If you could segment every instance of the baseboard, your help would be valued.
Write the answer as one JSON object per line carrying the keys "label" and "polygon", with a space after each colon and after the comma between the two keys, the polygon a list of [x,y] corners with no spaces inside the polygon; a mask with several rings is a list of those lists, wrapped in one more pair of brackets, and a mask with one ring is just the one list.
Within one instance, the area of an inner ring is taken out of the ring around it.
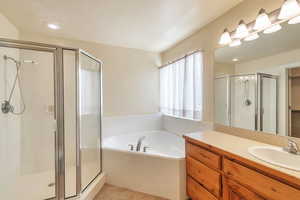
{"label": "baseboard", "polygon": [[107,174],[103,173],[101,174],[100,174],[88,188],[82,194],[80,198],[80,200],[93,200],[104,185],[106,181],[106,175]]}

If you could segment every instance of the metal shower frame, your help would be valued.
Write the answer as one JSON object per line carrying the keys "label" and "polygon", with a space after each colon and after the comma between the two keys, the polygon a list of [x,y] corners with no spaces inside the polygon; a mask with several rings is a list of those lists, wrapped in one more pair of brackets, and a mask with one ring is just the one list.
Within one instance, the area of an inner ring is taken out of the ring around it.
{"label": "metal shower frame", "polygon": [[228,75],[224,75],[216,77],[215,80],[218,79],[226,78],[227,92],[227,96],[226,98],[228,103],[227,108],[227,110],[228,126],[232,126],[231,121],[231,83],[230,78],[232,77],[251,76],[255,76],[255,109],[255,131],[263,131],[263,120],[262,122],[263,116],[263,110],[262,105],[261,107],[263,101],[262,88],[262,81],[261,83],[262,78],[271,78],[276,80],[276,103],[277,101],[276,108],[276,136],[278,133],[278,94],[279,90],[278,83],[278,77],[279,76],[262,73],[254,73],[252,74],[244,74]]}
{"label": "metal shower frame", "polygon": [[[100,99],[101,99],[100,106],[100,130],[99,134],[100,142],[100,171],[94,179],[89,183],[92,183],[102,172],[102,148],[101,144],[102,128],[102,103],[103,99],[102,94],[102,84],[103,62],[85,51],[81,49],[48,44],[26,41],[0,38],[0,47],[12,48],[38,51],[49,52],[53,54],[54,62],[54,101],[55,109],[54,114],[56,122],[55,139],[55,197],[49,199],[54,200],[60,200],[78,198],[80,195],[89,185],[83,188],[81,184],[81,163],[80,140],[80,124],[79,103],[80,99],[79,92],[79,81],[80,57],[81,54],[90,58],[99,63],[100,67]],[[75,51],[76,81],[76,196],[69,197],[65,198],[65,153],[64,130],[64,71],[63,54],[64,50]]]}

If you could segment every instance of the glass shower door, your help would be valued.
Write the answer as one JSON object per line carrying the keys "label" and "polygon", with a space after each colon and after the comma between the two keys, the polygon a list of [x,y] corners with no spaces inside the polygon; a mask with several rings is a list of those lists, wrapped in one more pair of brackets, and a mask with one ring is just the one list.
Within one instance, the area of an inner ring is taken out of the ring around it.
{"label": "glass shower door", "polygon": [[277,98],[277,80],[276,76],[269,75],[265,74],[259,74],[260,80],[260,130],[262,131],[276,134],[278,132],[277,127],[277,103],[278,105]]}
{"label": "glass shower door", "polygon": [[1,104],[0,117],[0,191],[1,199],[18,200],[40,200],[54,198],[56,194],[55,169],[55,112],[54,89],[54,56],[53,52],[27,50],[14,48],[0,47],[0,100]]}
{"label": "glass shower door", "polygon": [[79,81],[79,102],[80,124],[80,142],[81,164],[81,189],[84,190],[96,177],[102,171],[101,167],[101,100],[101,63],[96,59],[81,51],[80,54]]}
{"label": "glass shower door", "polygon": [[230,95],[230,87],[229,76],[225,76],[227,77],[219,77],[215,79],[215,104],[215,122],[223,125],[230,126]]}
{"label": "glass shower door", "polygon": [[230,77],[230,96],[231,102],[230,100],[231,107],[231,126],[252,130],[256,130],[256,104],[257,106],[256,99],[256,75],[238,75]]}

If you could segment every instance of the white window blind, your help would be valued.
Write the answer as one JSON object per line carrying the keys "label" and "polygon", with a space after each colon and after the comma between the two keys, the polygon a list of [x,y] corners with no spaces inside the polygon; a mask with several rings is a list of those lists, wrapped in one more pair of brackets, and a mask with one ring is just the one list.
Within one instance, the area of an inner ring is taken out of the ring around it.
{"label": "white window blind", "polygon": [[203,110],[203,56],[202,52],[197,52],[179,60],[160,69],[160,111],[164,114],[184,118],[195,120],[202,120]]}

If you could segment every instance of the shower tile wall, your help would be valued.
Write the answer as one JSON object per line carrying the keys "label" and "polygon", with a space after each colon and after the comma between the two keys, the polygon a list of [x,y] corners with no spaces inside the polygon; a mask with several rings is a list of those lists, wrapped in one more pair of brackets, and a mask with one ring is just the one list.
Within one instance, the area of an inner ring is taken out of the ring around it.
{"label": "shower tile wall", "polygon": [[[3,183],[1,183],[1,180],[10,180],[9,176],[15,175],[19,170],[18,166],[20,166],[20,154],[21,150],[19,145],[18,145],[21,140],[21,130],[20,132],[21,124],[21,120],[20,116],[7,115],[0,113],[0,163],[6,163],[0,165],[0,182],[3,187]],[[12,86],[15,73],[15,68],[14,64],[10,62],[6,62],[3,58],[4,55],[10,56],[19,59],[19,51],[15,49],[0,48],[0,101],[1,103],[8,98],[10,90]],[[19,91],[17,91],[14,96],[13,104],[19,105]],[[0,187],[0,194],[4,189],[6,188]]]}
{"label": "shower tile wall", "polygon": [[[255,85],[256,81],[254,75],[250,75],[252,76],[247,76],[237,77],[231,78],[231,125],[235,127],[243,128],[253,130],[255,130]],[[246,105],[246,103],[245,103],[247,99],[250,100],[250,105]]]}
{"label": "shower tile wall", "polygon": [[[25,174],[54,170],[55,166],[53,165],[55,161],[54,148],[55,144],[54,137],[54,95],[53,64],[53,58],[52,54],[43,52],[25,51],[21,50],[20,57],[21,60],[33,60],[39,64],[26,63],[22,63],[20,74],[21,74],[21,86],[23,91],[27,109],[25,113],[21,117],[22,139],[22,148],[21,155],[23,166],[22,164],[21,172]],[[49,156],[45,157],[48,153]]]}
{"label": "shower tile wall", "polygon": [[[30,200],[51,198],[55,196],[55,186],[49,187],[49,183],[55,183],[55,162],[53,116],[54,95],[53,68],[53,54],[46,52],[41,52],[25,50],[19,50],[11,48],[0,48],[0,101],[7,100],[8,96],[12,89],[12,84],[16,75],[16,64],[9,60],[4,61],[3,56],[5,54],[17,60],[34,60],[39,64],[25,63],[22,62],[20,70],[20,85],[17,83],[14,93],[12,104],[16,112],[21,111],[21,98],[19,86],[22,88],[24,99],[26,106],[26,111],[20,115],[6,114],[0,113],[0,145],[1,149],[0,154],[0,163],[6,163],[0,165],[0,193],[4,199],[10,199],[14,200],[19,199]],[[33,183],[28,184],[29,180]]]}

